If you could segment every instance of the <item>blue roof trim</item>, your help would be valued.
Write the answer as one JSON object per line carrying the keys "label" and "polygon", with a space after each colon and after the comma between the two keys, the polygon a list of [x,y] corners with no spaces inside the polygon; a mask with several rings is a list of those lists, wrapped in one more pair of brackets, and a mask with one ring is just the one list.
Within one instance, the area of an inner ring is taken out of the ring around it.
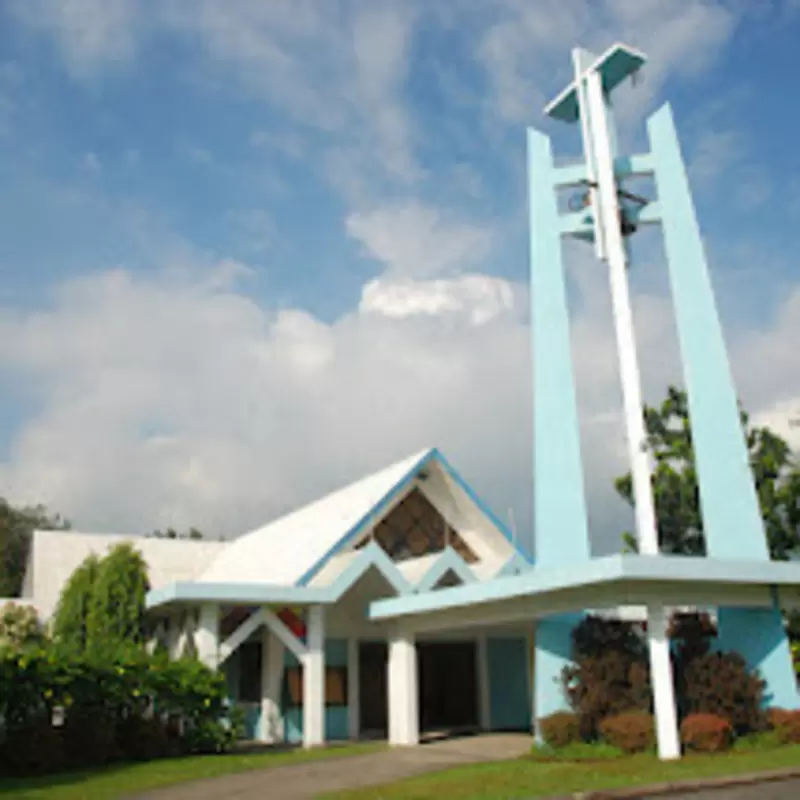
{"label": "blue roof trim", "polygon": [[303,574],[297,582],[297,586],[305,586],[333,556],[340,552],[367,527],[372,518],[390,503],[416,476],[421,469],[429,463],[436,453],[434,448],[425,453],[389,491],[323,556],[308,570]]}
{"label": "blue roof trim", "polygon": [[347,568],[326,589],[330,596],[329,602],[336,602],[371,568],[376,568],[400,596],[412,592],[412,587],[400,571],[381,547],[372,541]]}
{"label": "blue roof trim", "polygon": [[438,449],[434,448],[432,454],[448,475],[467,495],[470,499],[503,535],[528,564],[535,564],[534,559],[515,539],[508,527],[503,523],[457,472]]}
{"label": "blue roof trim", "polygon": [[[430,592],[372,601],[368,615],[370,620],[385,619],[467,606],[548,594],[572,589],[628,582],[650,584],[656,588],[664,582],[686,588],[699,585],[730,586],[744,585],[768,587],[774,585],[796,589],[800,589],[800,566],[789,562],[724,560],[707,557],[621,555],[617,554],[593,559],[573,565],[532,570],[520,575]],[[626,598],[625,592],[620,589],[620,602]]]}
{"label": "blue roof trim", "polygon": [[435,589],[437,583],[450,571],[459,577],[463,585],[474,583],[476,579],[475,575],[460,555],[449,546],[436,560],[413,589],[417,592],[423,592]]}

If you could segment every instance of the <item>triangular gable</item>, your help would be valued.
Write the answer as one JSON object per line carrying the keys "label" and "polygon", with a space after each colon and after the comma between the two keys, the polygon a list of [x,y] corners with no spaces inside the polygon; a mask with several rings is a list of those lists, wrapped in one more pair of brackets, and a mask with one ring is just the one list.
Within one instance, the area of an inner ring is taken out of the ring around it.
{"label": "triangular gable", "polygon": [[412,486],[416,478],[433,462],[439,465],[443,471],[474,505],[477,509],[505,539],[512,547],[515,553],[525,564],[530,564],[534,561],[519,544],[509,530],[447,461],[438,449],[434,448],[425,453],[386,493],[381,499],[358,520],[298,581],[296,585],[307,585],[314,577],[334,556],[352,546],[367,529],[387,511],[389,507],[406,493]]}
{"label": "triangular gable", "polygon": [[307,570],[296,583],[304,587],[314,576],[331,558],[349,545],[378,518],[386,511],[390,505],[407,491],[419,473],[435,457],[436,449],[431,449],[422,454],[376,502],[372,504],[332,547]]}
{"label": "triangular gable", "polygon": [[472,583],[476,580],[474,575],[462,558],[452,549],[448,548],[434,563],[416,586],[416,591],[428,591],[434,589],[442,578],[450,572],[456,575],[462,584]]}
{"label": "triangular gable", "polygon": [[362,577],[371,569],[376,569],[387,581],[398,595],[407,594],[411,591],[411,586],[396,566],[387,555],[377,544],[372,543],[363,549],[331,586],[330,590],[333,600],[337,601]]}

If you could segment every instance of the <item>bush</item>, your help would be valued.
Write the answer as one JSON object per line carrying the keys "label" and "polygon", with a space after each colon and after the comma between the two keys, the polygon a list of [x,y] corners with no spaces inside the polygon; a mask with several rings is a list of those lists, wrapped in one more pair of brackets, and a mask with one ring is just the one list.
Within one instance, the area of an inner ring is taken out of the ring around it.
{"label": "bush", "polygon": [[[61,760],[55,740],[61,732],[54,729],[50,722],[54,708],[64,708],[63,737],[67,767],[85,767],[103,764],[118,758],[147,758],[181,752],[218,752],[228,748],[240,732],[237,725],[231,723],[227,705],[224,677],[195,661],[168,661],[141,651],[105,660],[65,651],[6,651],[0,652],[0,719],[4,720],[6,729],[0,732],[0,749],[28,748],[34,753],[39,752],[38,760],[20,758],[20,768],[41,774],[56,768]],[[172,740],[161,723],[161,718],[178,721]],[[157,708],[158,719],[149,719],[148,711]],[[36,744],[47,736],[49,744]],[[52,760],[46,753],[50,748],[54,754]]]}
{"label": "bush", "polygon": [[157,716],[145,717],[137,713],[132,713],[117,722],[115,733],[115,738],[121,756],[126,759],[135,760],[149,760],[178,754],[176,743],[170,740],[165,723]]}
{"label": "bush", "polygon": [[762,704],[765,684],[757,674],[749,670],[743,658],[735,652],[712,652],[713,639],[717,630],[707,614],[692,613],[674,616],[670,628],[670,634],[676,646],[675,668],[676,684],[680,713],[682,717],[700,713],[714,715],[729,720],[737,736],[764,730],[768,726]]}
{"label": "bush", "polygon": [[36,610],[30,606],[12,602],[6,602],[0,609],[0,647],[20,648],[37,646],[42,644],[44,640],[44,632]]}
{"label": "bush", "polygon": [[603,739],[609,744],[627,753],[643,752],[653,748],[656,742],[655,738],[654,719],[651,714],[638,711],[631,711],[610,716],[600,722],[599,731]]}
{"label": "bush", "polygon": [[768,716],[770,726],[775,732],[780,742],[784,744],[793,743],[800,743],[800,710],[793,710],[777,709],[769,709]]}
{"label": "bush", "polygon": [[631,623],[586,616],[573,632],[572,664],[561,673],[565,692],[571,707],[580,718],[582,737],[590,740],[597,737],[601,719],[631,710],[647,712],[651,710],[651,695],[648,658],[645,643]]}
{"label": "bush", "polygon": [[543,741],[552,748],[557,749],[581,742],[581,729],[579,717],[575,714],[567,712],[557,712],[546,717],[539,719],[539,727]]}
{"label": "bush", "polygon": [[763,730],[768,726],[762,704],[765,682],[749,671],[743,658],[737,653],[722,653],[714,652],[696,657],[685,666],[683,672],[682,710],[686,716],[699,713],[710,714],[728,719],[737,735]]}
{"label": "bush", "polygon": [[733,749],[742,752],[750,752],[768,750],[772,750],[779,746],[783,743],[777,731],[773,730],[768,730],[749,734],[736,738],[733,744]]}
{"label": "bush", "polygon": [[689,749],[700,752],[717,752],[729,749],[733,740],[733,728],[727,719],[711,714],[698,713],[687,716],[681,724],[680,729],[681,742]]}
{"label": "bush", "polygon": [[106,764],[120,756],[115,736],[115,722],[111,713],[103,707],[89,707],[73,706],[67,711],[63,729],[66,757],[71,767],[80,768]]}
{"label": "bush", "polygon": [[52,726],[50,719],[44,715],[30,719],[24,724],[10,728],[5,733],[4,740],[0,746],[0,771],[8,775],[21,776],[56,772],[65,768],[67,761],[62,733]]}

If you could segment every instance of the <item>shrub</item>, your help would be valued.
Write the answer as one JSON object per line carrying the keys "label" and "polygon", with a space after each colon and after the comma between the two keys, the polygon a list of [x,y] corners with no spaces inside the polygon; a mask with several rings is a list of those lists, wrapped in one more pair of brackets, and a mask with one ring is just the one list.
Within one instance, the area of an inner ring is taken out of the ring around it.
{"label": "shrub", "polygon": [[165,723],[159,718],[155,716],[145,717],[137,713],[131,713],[118,721],[116,726],[115,735],[116,744],[122,757],[131,760],[149,760],[177,754],[177,749],[168,735]]}
{"label": "shrub", "polygon": [[651,714],[638,711],[630,711],[614,715],[602,720],[599,726],[599,731],[603,739],[609,744],[627,753],[643,752],[655,746],[654,718]]}
{"label": "shrub", "polygon": [[42,644],[44,640],[44,632],[36,610],[30,606],[12,602],[6,602],[0,609],[0,647],[20,648],[37,646]]}
{"label": "shrub", "polygon": [[565,668],[562,674],[565,693],[571,707],[580,718],[582,736],[586,739],[597,738],[599,722],[607,717],[631,710],[649,711],[651,707],[651,695],[648,658],[645,643],[631,623],[586,616],[573,632],[572,665]]}
{"label": "shrub", "polygon": [[557,712],[546,717],[539,719],[539,727],[542,738],[546,744],[555,749],[563,748],[569,745],[581,742],[580,718],[575,714],[567,712]]}
{"label": "shrub", "polygon": [[762,707],[765,684],[757,674],[749,670],[743,658],[735,652],[712,652],[712,646],[717,630],[707,613],[689,613],[675,616],[671,622],[669,633],[676,647],[675,665],[676,685],[680,714],[684,717],[699,713],[715,715],[729,720],[736,734],[740,735],[763,730],[767,727],[766,718]]}
{"label": "shrub", "polygon": [[106,764],[119,756],[115,735],[115,722],[110,712],[102,707],[89,707],[73,706],[67,711],[63,729],[66,757],[71,767],[87,767]]}
{"label": "shrub", "polygon": [[[77,654],[73,651],[5,651],[0,652],[0,719],[5,721],[5,729],[0,732],[0,748],[30,747],[32,752],[40,751],[39,760],[20,758],[18,770],[28,769],[39,774],[58,767],[59,758],[56,744],[52,744],[54,756],[51,760],[44,751],[51,747],[35,743],[48,735],[52,741],[63,732],[66,767],[83,767],[102,764],[120,757],[145,758],[180,752],[217,752],[228,748],[240,732],[228,714],[224,677],[195,661],[170,661],[141,652],[107,660]],[[170,738],[157,719],[147,719],[147,711],[157,708],[159,718],[178,720],[174,736]],[[53,729],[50,722],[54,708],[65,708],[63,731]]]}
{"label": "shrub", "polygon": [[800,710],[770,709],[768,713],[769,724],[776,734],[780,742],[785,744],[792,743],[800,743]]}
{"label": "shrub", "polygon": [[772,750],[784,743],[776,730],[768,730],[749,734],[736,738],[733,744],[733,749],[742,752],[751,752],[755,751]]}
{"label": "shrub", "polygon": [[740,735],[765,729],[767,724],[762,704],[765,683],[759,676],[749,671],[743,658],[737,653],[722,653],[714,652],[696,657],[683,667],[682,710],[686,716],[699,713],[712,714],[729,720],[736,734]]}
{"label": "shrub", "polygon": [[4,741],[0,747],[0,770],[6,774],[18,776],[56,772],[62,770],[67,764],[63,737],[59,731],[53,727],[49,718],[45,716],[38,716],[21,725],[12,727],[5,731]]}
{"label": "shrub", "polygon": [[711,714],[698,713],[687,716],[681,724],[680,729],[681,742],[689,749],[700,752],[717,752],[726,750],[731,746],[733,739],[733,728],[727,719]]}

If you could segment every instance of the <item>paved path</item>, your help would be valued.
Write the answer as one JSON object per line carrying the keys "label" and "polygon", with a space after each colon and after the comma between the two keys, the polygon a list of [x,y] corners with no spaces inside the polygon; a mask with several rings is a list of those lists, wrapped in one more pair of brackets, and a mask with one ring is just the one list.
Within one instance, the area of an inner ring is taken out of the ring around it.
{"label": "paved path", "polygon": [[797,800],[800,796],[800,778],[784,781],[770,782],[747,786],[731,787],[684,794],[672,795],[672,800]]}
{"label": "paved path", "polygon": [[520,757],[530,751],[531,739],[529,735],[505,734],[489,734],[472,737],[434,742],[417,747],[397,749],[360,756],[350,756],[231,775],[201,782],[189,783],[141,795],[135,800],[290,800],[307,800],[325,792],[363,787],[391,782],[423,773],[442,770],[466,764]]}

